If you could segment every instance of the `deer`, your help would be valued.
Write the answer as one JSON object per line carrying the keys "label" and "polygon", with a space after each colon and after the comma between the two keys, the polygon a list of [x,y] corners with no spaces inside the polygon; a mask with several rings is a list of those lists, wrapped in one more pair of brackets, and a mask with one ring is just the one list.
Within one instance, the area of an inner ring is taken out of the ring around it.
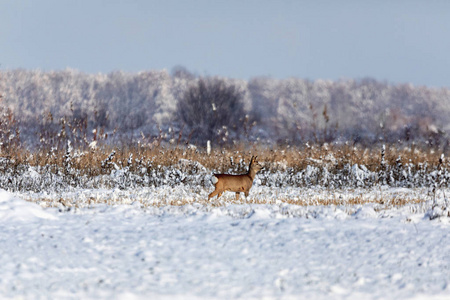
{"label": "deer", "polygon": [[215,174],[211,177],[211,181],[215,186],[215,190],[208,195],[208,200],[217,195],[217,199],[222,195],[224,191],[230,191],[236,193],[236,200],[238,200],[242,191],[247,199],[251,188],[257,172],[258,172],[263,168],[257,160],[257,156],[252,156],[250,162],[249,169],[247,174],[236,175],[224,174]]}

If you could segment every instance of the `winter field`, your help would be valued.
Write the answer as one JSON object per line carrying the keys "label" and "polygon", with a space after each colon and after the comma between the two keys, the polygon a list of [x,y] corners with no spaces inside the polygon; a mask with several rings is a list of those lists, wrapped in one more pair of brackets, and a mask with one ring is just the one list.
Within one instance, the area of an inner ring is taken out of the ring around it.
{"label": "winter field", "polygon": [[[110,163],[111,168],[96,176],[76,173],[76,154],[68,152],[61,166],[23,164],[4,168],[0,181],[4,189],[0,193],[0,298],[13,299],[226,299],[450,299],[450,212],[447,163],[441,162],[419,167],[419,163],[398,165],[387,163],[377,169],[356,164],[343,166],[338,170],[309,157],[304,168],[293,169],[288,158],[287,164],[271,162],[263,154],[261,161],[266,161],[267,169],[258,174],[248,198],[234,199],[234,193],[227,193],[208,202],[206,197],[214,189],[208,178],[216,170],[197,161],[182,158],[170,166],[156,166],[155,160],[144,169],[134,158],[120,164],[118,160],[105,159],[104,166]],[[236,155],[220,164],[226,172],[236,173],[247,168],[245,159],[237,159]]]}
{"label": "winter field", "polygon": [[[321,80],[254,78],[248,81],[216,77],[201,77],[179,67],[171,75],[166,71],[127,73],[122,71],[91,75],[72,70],[47,72],[22,70],[0,71],[0,299],[450,299],[450,167],[449,108],[450,90],[403,84],[395,85],[370,79],[329,81]],[[248,198],[235,199],[235,194],[228,192],[219,198],[207,199],[214,188],[210,180],[213,173],[245,174],[254,155],[264,167],[257,175]]]}

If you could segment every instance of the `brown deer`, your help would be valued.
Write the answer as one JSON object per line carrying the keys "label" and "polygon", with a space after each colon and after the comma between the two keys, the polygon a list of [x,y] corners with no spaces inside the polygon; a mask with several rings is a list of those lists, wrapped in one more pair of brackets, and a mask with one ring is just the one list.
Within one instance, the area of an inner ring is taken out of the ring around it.
{"label": "brown deer", "polygon": [[211,181],[215,186],[215,190],[208,196],[208,200],[213,197],[217,195],[217,199],[222,195],[224,191],[230,191],[236,193],[236,200],[238,200],[242,191],[245,195],[245,197],[248,197],[249,191],[251,188],[257,172],[258,172],[263,168],[257,160],[257,156],[252,156],[249,167],[249,170],[247,174],[236,175],[222,174],[215,174],[212,176]]}

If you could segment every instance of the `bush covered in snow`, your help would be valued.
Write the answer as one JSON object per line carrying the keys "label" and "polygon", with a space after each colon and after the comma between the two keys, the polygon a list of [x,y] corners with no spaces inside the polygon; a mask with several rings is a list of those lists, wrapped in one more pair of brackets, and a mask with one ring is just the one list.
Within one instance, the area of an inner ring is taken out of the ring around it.
{"label": "bush covered in snow", "polygon": [[350,147],[317,147],[307,150],[301,148],[257,149],[245,150],[231,149],[227,150],[213,149],[209,156],[204,149],[189,147],[167,148],[160,146],[123,149],[98,148],[84,150],[75,148],[69,141],[63,149],[54,149],[31,152],[18,150],[15,156],[6,156],[0,158],[0,188],[12,191],[65,191],[77,188],[109,188],[130,189],[138,187],[150,187],[186,185],[195,187],[208,185],[206,178],[214,172],[238,174],[247,172],[250,155],[257,154],[264,168],[257,176],[258,185],[270,187],[312,187],[337,188],[350,187],[367,188],[385,185],[394,187],[421,188],[429,188],[433,190],[449,186],[450,171],[445,157],[415,149],[415,153],[390,147],[386,150],[383,145],[382,150]]}

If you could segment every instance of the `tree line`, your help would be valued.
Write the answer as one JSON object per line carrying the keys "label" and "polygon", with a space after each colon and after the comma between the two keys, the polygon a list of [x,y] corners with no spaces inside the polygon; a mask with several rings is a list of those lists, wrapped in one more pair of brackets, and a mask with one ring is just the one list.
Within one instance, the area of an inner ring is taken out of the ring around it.
{"label": "tree line", "polygon": [[76,122],[91,136],[101,131],[119,134],[131,140],[141,137],[156,138],[163,132],[171,132],[172,137],[181,137],[184,142],[204,145],[208,139],[214,144],[225,144],[243,141],[257,141],[261,143],[296,144],[309,142],[324,143],[349,141],[354,143],[401,142],[422,142],[432,145],[448,145],[450,107],[450,89],[387,83],[368,78],[355,80],[311,80],[295,78],[281,79],[258,77],[247,81],[229,78],[196,76],[183,68],[177,68],[170,73],[164,70],[133,73],[118,71],[107,74],[88,74],[73,70],[43,72],[38,70],[8,70],[0,72],[0,91],[3,107],[12,113],[25,140],[31,143],[40,136],[39,132],[43,130],[59,130],[62,120]]}

